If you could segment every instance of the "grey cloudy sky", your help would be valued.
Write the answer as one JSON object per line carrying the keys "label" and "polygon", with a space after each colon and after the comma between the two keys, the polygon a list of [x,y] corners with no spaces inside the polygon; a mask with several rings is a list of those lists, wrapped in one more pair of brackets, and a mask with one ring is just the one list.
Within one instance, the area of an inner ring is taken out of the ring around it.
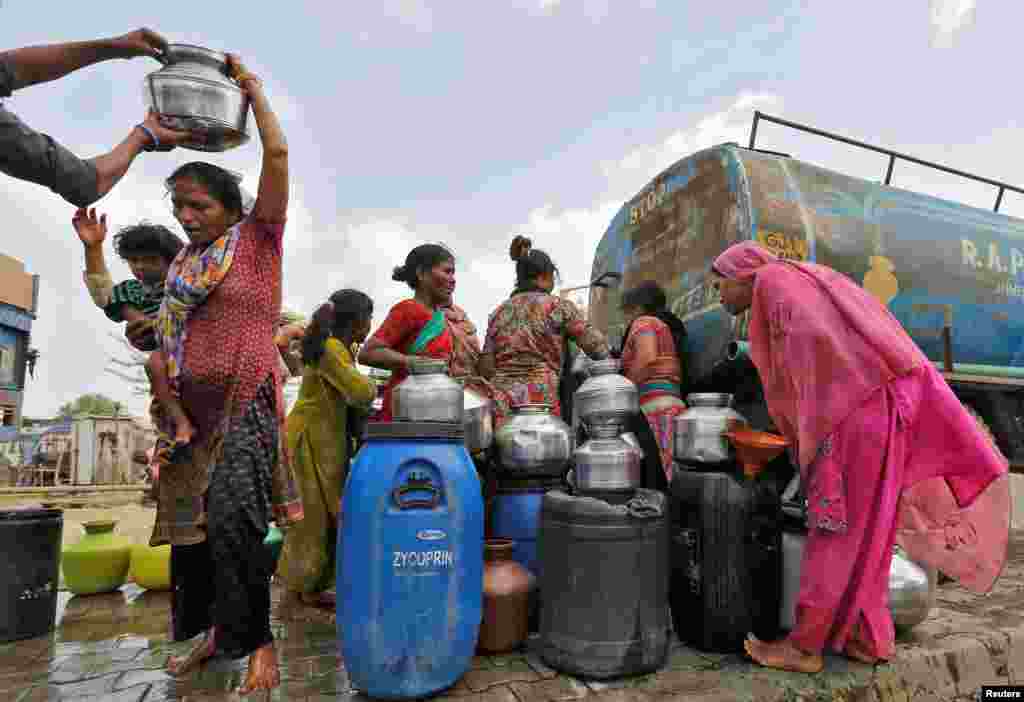
{"label": "grey cloudy sky", "polygon": [[[506,249],[515,233],[526,233],[556,258],[566,285],[586,283],[593,249],[618,207],[659,171],[694,150],[725,141],[746,142],[754,108],[1023,185],[1019,160],[1021,95],[1007,79],[1024,12],[1020,3],[967,0],[824,2],[728,0],[712,3],[655,2],[651,0],[378,1],[363,3],[214,3],[189,0],[148,5],[120,0],[86,4],[0,0],[0,47],[104,36],[147,24],[174,40],[237,52],[264,80],[290,141],[293,187],[285,266],[285,305],[307,314],[337,287],[359,287],[375,297],[378,321],[408,291],[390,280],[390,271],[417,242],[442,240],[458,255],[456,298],[482,330],[489,312],[512,288],[513,270]],[[103,392],[142,410],[123,382],[104,373],[108,355],[119,350],[107,333],[115,329],[91,303],[81,282],[82,250],[69,223],[74,209],[44,189],[0,177],[0,208],[5,226],[1,249],[41,276],[40,308],[33,341],[43,354],[24,403],[27,415],[44,415],[84,392]],[[60,81],[18,92],[8,103],[20,116],[86,156],[105,150],[143,117],[142,80],[158,64],[141,60],[103,63]],[[160,183],[176,165],[207,156],[180,150],[169,154],[143,154],[120,186],[97,205],[118,226],[145,219],[176,227]],[[876,180],[884,175],[884,158],[805,138],[767,124],[757,143],[836,170]],[[900,165],[893,183],[987,208],[995,199],[989,189]],[[260,148],[254,143],[208,160],[246,173],[246,185],[254,190]],[[1024,213],[1024,203],[1007,196],[1004,210]],[[115,279],[129,276],[126,265],[112,260]]]}

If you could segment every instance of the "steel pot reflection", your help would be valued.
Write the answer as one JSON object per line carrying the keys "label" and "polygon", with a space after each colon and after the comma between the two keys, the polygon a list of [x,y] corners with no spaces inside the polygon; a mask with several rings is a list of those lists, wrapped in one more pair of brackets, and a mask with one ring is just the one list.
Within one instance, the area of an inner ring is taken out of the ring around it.
{"label": "steel pot reflection", "polygon": [[495,442],[498,449],[502,472],[508,475],[527,476],[562,476],[570,456],[570,428],[559,418],[551,414],[551,406],[542,404],[528,404],[513,408],[513,414],[495,434]]}
{"label": "steel pot reflection", "polygon": [[459,423],[464,422],[464,391],[462,386],[447,375],[447,361],[432,359],[418,359],[409,366],[410,375],[393,389],[393,416],[396,421]]}
{"label": "steel pot reflection", "polygon": [[592,431],[593,437],[573,453],[574,465],[570,482],[575,490],[584,491],[632,491],[641,486],[641,451],[623,439],[614,427],[600,427]]}
{"label": "steel pot reflection", "polygon": [[687,395],[686,400],[687,409],[674,419],[674,446],[673,451],[676,461],[685,464],[717,464],[731,460],[734,451],[724,433],[749,426],[745,417],[731,408],[732,395],[719,393],[698,393]]}
{"label": "steel pot reflection", "polygon": [[201,47],[184,44],[171,44],[168,48],[164,67],[148,75],[144,82],[144,96],[146,105],[164,117],[169,126],[203,132],[204,140],[180,144],[185,148],[201,151],[220,152],[240,146],[249,140],[248,128],[249,98],[228,76],[226,54]]}

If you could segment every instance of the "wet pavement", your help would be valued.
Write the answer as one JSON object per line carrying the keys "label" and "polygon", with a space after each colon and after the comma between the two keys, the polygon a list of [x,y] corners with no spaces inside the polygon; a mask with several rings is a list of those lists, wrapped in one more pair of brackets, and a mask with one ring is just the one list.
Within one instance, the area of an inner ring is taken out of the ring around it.
{"label": "wet pavement", "polygon": [[[738,656],[702,653],[675,643],[666,667],[654,674],[604,683],[584,681],[552,671],[534,654],[532,641],[522,651],[500,656],[477,657],[463,679],[438,699],[458,698],[458,702],[559,702],[587,698],[596,702],[652,702],[671,699],[712,701],[755,700],[836,700],[874,702],[971,700],[980,684],[1024,684],[1024,532],[1017,532],[1011,547],[1011,560],[994,591],[985,597],[976,597],[950,584],[940,587],[937,606],[930,618],[899,642],[898,658],[888,665],[868,666],[829,656],[824,674],[811,676],[760,669]],[[188,651],[190,642],[172,643],[168,635],[169,594],[127,585],[117,593],[79,597],[60,592],[57,627],[50,636],[0,646],[0,701],[39,702],[54,700],[109,700],[113,702],[206,702],[240,699],[234,691],[245,671],[245,661],[214,661],[198,672],[175,680],[163,672],[168,656]],[[365,700],[352,690],[339,656],[333,615],[285,600],[276,586],[272,623],[281,662],[282,686],[272,693],[254,693],[247,700]]]}

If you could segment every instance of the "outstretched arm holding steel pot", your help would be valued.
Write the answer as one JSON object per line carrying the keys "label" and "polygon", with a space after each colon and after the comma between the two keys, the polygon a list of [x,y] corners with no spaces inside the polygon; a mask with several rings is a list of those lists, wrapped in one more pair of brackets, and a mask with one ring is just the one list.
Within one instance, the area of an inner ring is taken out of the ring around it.
{"label": "outstretched arm holding steel pot", "polygon": [[[138,154],[144,150],[168,150],[191,136],[187,133],[166,129],[152,113],[119,144],[106,153],[91,159],[82,159],[47,135],[37,132],[24,123],[13,113],[0,106],[0,171],[19,179],[46,186],[74,205],[84,208],[102,197],[122,178]],[[147,56],[160,60],[167,47],[166,39],[151,30],[143,28],[115,38],[26,47],[0,52],[0,98],[8,97],[15,91],[28,86],[53,81],[82,68],[106,60]]]}

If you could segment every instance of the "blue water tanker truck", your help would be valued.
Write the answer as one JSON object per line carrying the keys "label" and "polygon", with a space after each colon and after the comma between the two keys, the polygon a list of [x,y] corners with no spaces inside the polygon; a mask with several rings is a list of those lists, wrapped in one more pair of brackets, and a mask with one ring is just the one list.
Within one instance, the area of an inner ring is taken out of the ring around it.
{"label": "blue water tanker truck", "polygon": [[[1024,435],[1020,423],[1024,393],[1024,221],[997,212],[1005,191],[1024,193],[1022,189],[760,113],[755,113],[749,149],[727,143],[687,156],[663,171],[620,209],[601,240],[593,262],[589,302],[589,317],[617,346],[625,329],[620,308],[621,293],[642,280],[655,280],[666,290],[672,310],[687,323],[688,346],[685,352],[689,390],[732,391],[738,408],[758,428],[771,429],[754,369],[745,356],[748,316],[731,317],[720,305],[709,274],[713,259],[734,242],[754,239],[781,257],[820,263],[845,273],[886,304],[1015,466],[1024,464]],[[885,182],[863,180],[794,159],[788,155],[754,148],[758,121],[769,121],[889,155]],[[889,186],[894,164],[901,159],[992,185],[997,191],[994,212]]]}

